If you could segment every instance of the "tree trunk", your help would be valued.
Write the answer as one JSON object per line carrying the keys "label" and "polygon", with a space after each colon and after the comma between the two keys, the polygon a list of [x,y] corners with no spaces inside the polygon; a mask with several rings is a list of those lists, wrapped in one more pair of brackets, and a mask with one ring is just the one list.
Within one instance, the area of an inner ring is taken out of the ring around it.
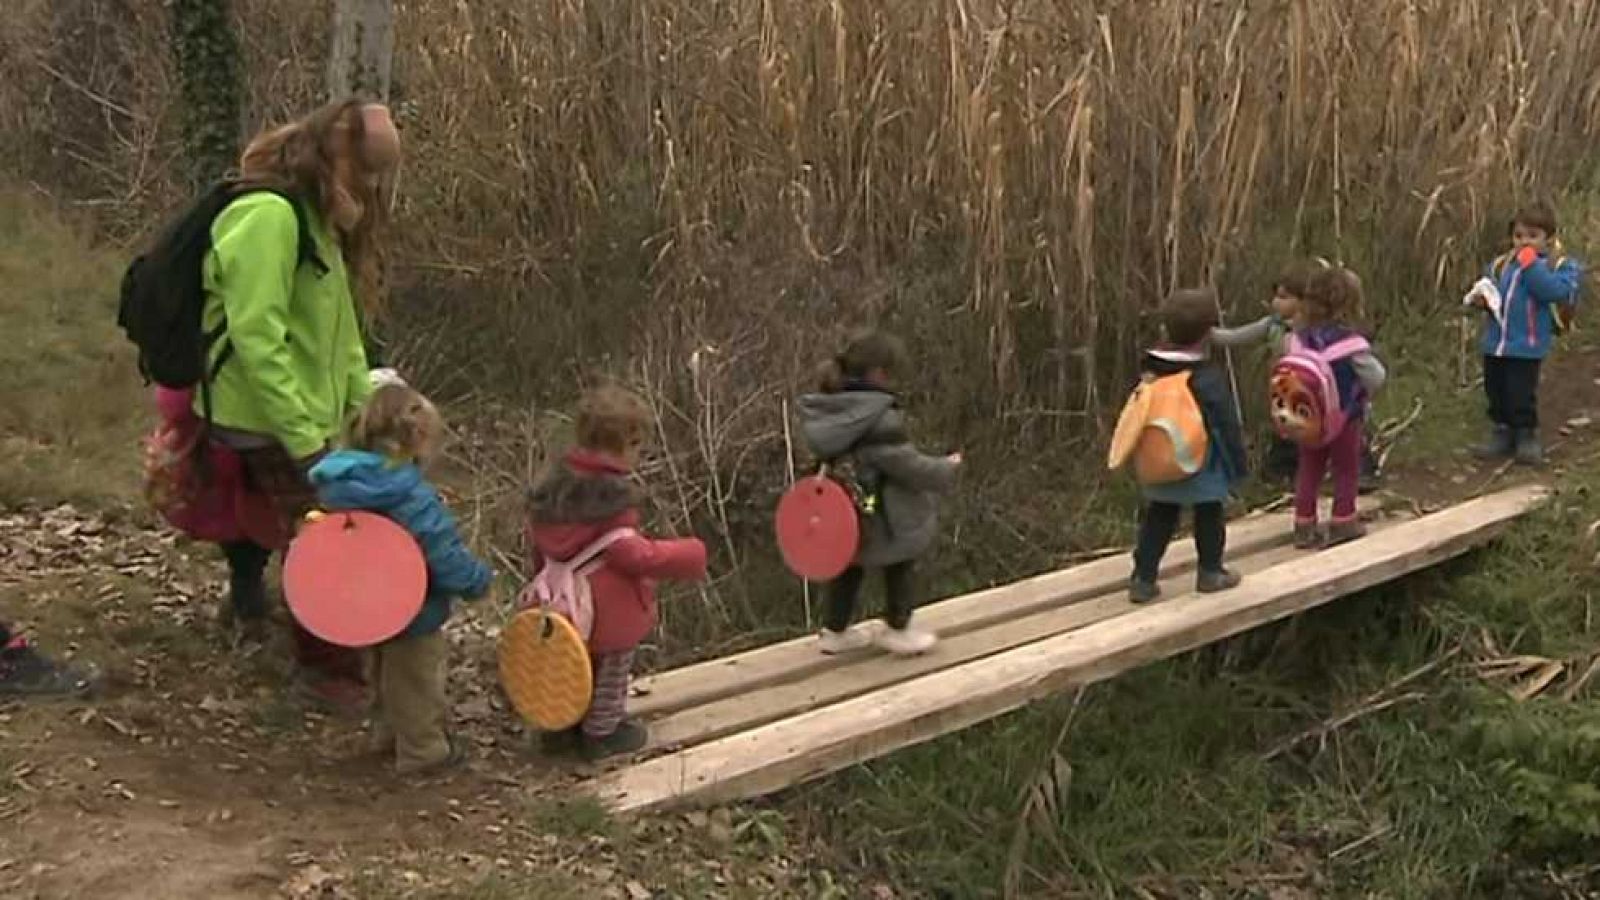
{"label": "tree trunk", "polygon": [[393,54],[394,12],[392,0],[336,0],[328,73],[329,97],[335,101],[354,96],[387,101],[390,95]]}
{"label": "tree trunk", "polygon": [[233,26],[230,0],[171,0],[169,20],[172,49],[181,83],[182,117],[187,153],[187,175],[195,186],[216,180],[233,167],[237,160],[241,122],[241,81],[238,44]]}

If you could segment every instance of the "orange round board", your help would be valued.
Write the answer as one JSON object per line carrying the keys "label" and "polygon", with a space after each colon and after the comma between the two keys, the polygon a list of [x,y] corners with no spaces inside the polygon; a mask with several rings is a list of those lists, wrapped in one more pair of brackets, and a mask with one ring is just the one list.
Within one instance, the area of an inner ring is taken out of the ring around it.
{"label": "orange round board", "polygon": [[289,546],[284,566],[284,590],[286,602],[297,621],[314,635],[336,645],[362,648],[387,641],[403,631],[419,613],[425,598],[428,576],[421,548],[406,530],[382,515],[359,511],[340,511],[317,516],[304,525]]}
{"label": "orange round board", "polygon": [[848,568],[856,556],[860,539],[859,511],[845,489],[827,476],[817,475],[799,481],[789,489],[781,499],[776,512],[775,525],[779,548],[788,567],[799,576],[811,581],[823,582],[835,579]]}
{"label": "orange round board", "polygon": [[531,724],[545,731],[562,731],[577,725],[589,711],[593,688],[593,672],[585,643],[575,627],[562,615],[534,607],[515,615],[501,634],[498,650],[499,673],[503,689],[520,715]]}

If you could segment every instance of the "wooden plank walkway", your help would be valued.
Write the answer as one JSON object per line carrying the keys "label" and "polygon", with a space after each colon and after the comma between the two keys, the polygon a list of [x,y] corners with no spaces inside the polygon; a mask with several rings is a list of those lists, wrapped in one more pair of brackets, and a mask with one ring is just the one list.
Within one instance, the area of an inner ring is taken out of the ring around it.
{"label": "wooden plank walkway", "polygon": [[1193,553],[1189,543],[1175,544],[1163,573],[1166,602],[1135,608],[1124,597],[1129,562],[1119,556],[929,605],[918,613],[919,621],[942,632],[943,641],[933,654],[901,660],[871,649],[838,657],[822,657],[810,636],[640,679],[643,695],[632,703],[633,712],[650,720],[653,757],[604,775],[589,785],[601,801],[616,811],[637,812],[673,805],[718,803],[765,794],[994,717],[1053,692],[1110,677],[1144,663],[1181,653],[1435,564],[1484,543],[1543,499],[1543,489],[1530,487],[1504,491],[1418,519],[1407,515],[1381,519],[1363,541],[1311,555],[1288,547],[1289,518],[1263,515],[1230,528],[1230,563],[1248,576],[1241,589],[1201,598],[1192,593]]}

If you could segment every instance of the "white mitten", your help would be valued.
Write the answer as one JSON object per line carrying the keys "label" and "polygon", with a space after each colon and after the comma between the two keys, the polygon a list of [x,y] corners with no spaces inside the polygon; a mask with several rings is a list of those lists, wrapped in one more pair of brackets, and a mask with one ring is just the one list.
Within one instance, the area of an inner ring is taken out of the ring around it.
{"label": "white mitten", "polygon": [[387,367],[383,368],[376,368],[369,371],[369,378],[374,389],[388,385],[406,386],[406,382],[401,377],[395,369]]}

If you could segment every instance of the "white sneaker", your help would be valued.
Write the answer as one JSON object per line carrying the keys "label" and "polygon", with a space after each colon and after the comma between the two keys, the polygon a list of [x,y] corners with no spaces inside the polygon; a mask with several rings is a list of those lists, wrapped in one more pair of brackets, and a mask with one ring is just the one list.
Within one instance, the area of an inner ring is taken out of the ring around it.
{"label": "white sneaker", "polygon": [[908,625],[902,629],[886,628],[877,638],[878,645],[885,650],[897,656],[913,656],[929,652],[938,642],[937,634]]}
{"label": "white sneaker", "polygon": [[873,634],[869,628],[861,627],[838,632],[826,628],[820,630],[818,636],[819,651],[825,655],[835,655],[863,649],[873,644]]}

